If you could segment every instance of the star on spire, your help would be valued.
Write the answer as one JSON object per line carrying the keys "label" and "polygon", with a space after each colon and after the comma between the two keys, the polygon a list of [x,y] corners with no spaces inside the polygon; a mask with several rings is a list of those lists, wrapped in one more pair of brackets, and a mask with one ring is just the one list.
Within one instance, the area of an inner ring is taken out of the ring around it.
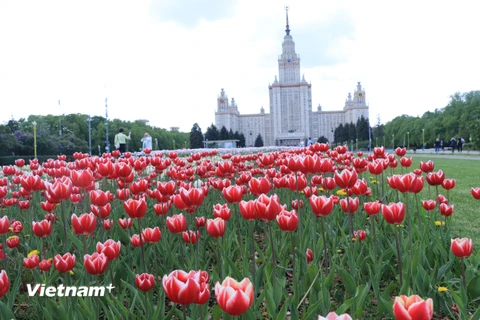
{"label": "star on spire", "polygon": [[290,33],[289,24],[288,18],[288,14],[289,6],[285,6],[286,16],[286,30],[285,30],[287,35],[291,34]]}

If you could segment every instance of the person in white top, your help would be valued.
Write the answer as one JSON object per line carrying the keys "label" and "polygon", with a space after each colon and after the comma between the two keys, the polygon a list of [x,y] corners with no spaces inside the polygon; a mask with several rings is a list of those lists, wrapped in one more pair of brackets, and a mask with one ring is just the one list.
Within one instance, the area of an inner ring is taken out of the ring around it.
{"label": "person in white top", "polygon": [[145,150],[147,148],[152,149],[152,137],[148,134],[150,133],[145,133],[144,137],[141,139],[142,143],[142,150]]}

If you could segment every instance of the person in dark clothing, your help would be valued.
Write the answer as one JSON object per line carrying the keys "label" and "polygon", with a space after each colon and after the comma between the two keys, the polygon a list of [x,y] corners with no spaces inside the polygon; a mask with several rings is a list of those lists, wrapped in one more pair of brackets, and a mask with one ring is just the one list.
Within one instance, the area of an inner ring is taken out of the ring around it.
{"label": "person in dark clothing", "polygon": [[435,142],[435,152],[437,152],[437,154],[440,150],[440,142],[438,138],[437,138]]}
{"label": "person in dark clothing", "polygon": [[457,143],[458,152],[462,152],[463,150],[464,139],[461,137],[459,137]]}
{"label": "person in dark clothing", "polygon": [[455,150],[457,146],[457,142],[455,138],[452,137],[451,141],[450,142],[450,146],[452,150],[452,153],[454,153],[454,149]]}

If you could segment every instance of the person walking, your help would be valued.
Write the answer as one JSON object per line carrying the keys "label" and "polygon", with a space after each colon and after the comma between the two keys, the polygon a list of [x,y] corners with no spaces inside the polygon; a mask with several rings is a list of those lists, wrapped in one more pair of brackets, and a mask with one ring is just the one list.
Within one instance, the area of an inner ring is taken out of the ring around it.
{"label": "person walking", "polygon": [[119,133],[116,134],[115,137],[114,141],[116,149],[120,151],[122,153],[126,152],[126,140],[130,140],[131,138],[131,133],[130,131],[128,136],[123,133],[124,131],[124,129],[123,128],[119,128]]}
{"label": "person walking", "polygon": [[462,137],[459,137],[457,143],[458,152],[462,152],[463,150],[463,145],[465,141],[464,140]]}
{"label": "person walking", "polygon": [[455,138],[453,136],[450,141],[450,145],[452,152],[453,154],[457,146],[457,142]]}
{"label": "person walking", "polygon": [[435,142],[435,151],[437,154],[440,150],[440,140],[437,138]]}

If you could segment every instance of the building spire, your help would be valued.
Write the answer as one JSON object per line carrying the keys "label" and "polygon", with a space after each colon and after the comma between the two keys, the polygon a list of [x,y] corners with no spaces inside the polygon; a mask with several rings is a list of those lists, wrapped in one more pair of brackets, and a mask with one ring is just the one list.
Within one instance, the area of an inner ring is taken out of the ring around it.
{"label": "building spire", "polygon": [[289,35],[290,34],[289,23],[288,18],[288,14],[289,6],[285,6],[284,9],[285,7],[286,15],[286,35]]}

